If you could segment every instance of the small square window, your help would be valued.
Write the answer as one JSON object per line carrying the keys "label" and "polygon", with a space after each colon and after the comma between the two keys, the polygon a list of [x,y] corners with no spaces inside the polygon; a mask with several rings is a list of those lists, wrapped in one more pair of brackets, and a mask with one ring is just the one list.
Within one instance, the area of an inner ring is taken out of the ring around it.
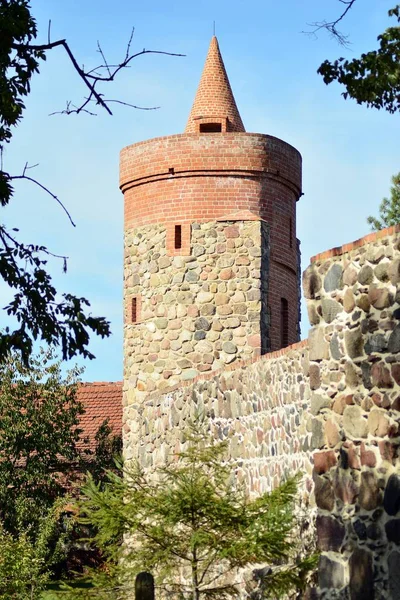
{"label": "small square window", "polygon": [[220,123],[201,123],[200,126],[200,133],[211,133],[222,132],[222,123],[218,122]]}

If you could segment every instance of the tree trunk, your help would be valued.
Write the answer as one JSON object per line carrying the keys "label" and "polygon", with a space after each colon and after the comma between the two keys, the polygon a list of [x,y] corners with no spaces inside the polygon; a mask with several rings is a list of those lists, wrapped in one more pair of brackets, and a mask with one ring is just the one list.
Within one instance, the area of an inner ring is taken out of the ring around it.
{"label": "tree trunk", "polygon": [[195,549],[194,551],[193,549],[193,556],[191,565],[192,571],[192,600],[199,600],[200,596],[198,578],[198,562]]}

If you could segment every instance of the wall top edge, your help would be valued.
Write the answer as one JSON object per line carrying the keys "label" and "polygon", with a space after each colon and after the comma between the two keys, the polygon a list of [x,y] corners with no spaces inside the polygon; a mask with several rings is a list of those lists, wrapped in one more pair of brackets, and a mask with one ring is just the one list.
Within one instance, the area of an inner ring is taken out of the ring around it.
{"label": "wall top edge", "polygon": [[179,141],[201,139],[211,139],[216,140],[220,139],[225,142],[234,139],[235,137],[242,138],[249,138],[270,140],[282,144],[291,149],[301,157],[300,152],[293,146],[284,140],[268,134],[248,132],[219,132],[217,133],[183,133],[166,136],[161,136],[140,141],[126,146],[120,151],[121,157],[126,153],[142,146],[151,145],[154,143],[165,142],[179,143]]}
{"label": "wall top edge", "polygon": [[345,254],[365,245],[372,243],[375,241],[400,233],[400,224],[399,224],[374,232],[372,232],[354,241],[322,252],[310,258],[310,262],[314,263]]}
{"label": "wall top edge", "polygon": [[122,380],[117,380],[115,381],[82,381],[78,382],[78,388],[85,386],[120,386],[124,385]]}

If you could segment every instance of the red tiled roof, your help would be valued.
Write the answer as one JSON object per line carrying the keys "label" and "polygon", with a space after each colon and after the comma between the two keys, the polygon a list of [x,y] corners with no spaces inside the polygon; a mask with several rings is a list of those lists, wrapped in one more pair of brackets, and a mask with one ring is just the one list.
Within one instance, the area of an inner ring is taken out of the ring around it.
{"label": "red tiled roof", "polygon": [[87,437],[91,440],[93,440],[98,429],[107,418],[114,435],[122,435],[122,381],[118,382],[103,382],[83,383],[79,384],[77,392],[77,399],[84,404],[85,414],[80,417],[80,426],[83,430],[82,437]]}

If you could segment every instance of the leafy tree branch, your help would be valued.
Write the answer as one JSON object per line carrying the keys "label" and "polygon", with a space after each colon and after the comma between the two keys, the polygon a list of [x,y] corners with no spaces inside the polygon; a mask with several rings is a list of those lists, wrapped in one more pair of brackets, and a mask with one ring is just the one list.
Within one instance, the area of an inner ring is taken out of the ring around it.
{"label": "leafy tree branch", "polygon": [[367,221],[373,231],[377,231],[381,229],[395,225],[400,224],[400,173],[398,173],[392,177],[392,184],[389,198],[383,198],[383,199],[379,207],[379,219],[373,216],[369,216]]}
{"label": "leafy tree branch", "polygon": [[[388,16],[397,19],[397,25],[387,28],[377,39],[379,43],[378,49],[364,53],[358,58],[349,60],[342,57],[332,62],[326,60],[319,66],[318,73],[322,76],[325,83],[329,84],[336,81],[344,86],[346,91],[342,93],[344,99],[351,98],[356,100],[358,104],[364,104],[368,107],[387,110],[390,114],[400,111],[400,4],[388,11]],[[342,44],[345,39],[332,25],[331,31]],[[346,10],[341,17],[345,16]],[[347,8],[351,8],[350,3]]]}

